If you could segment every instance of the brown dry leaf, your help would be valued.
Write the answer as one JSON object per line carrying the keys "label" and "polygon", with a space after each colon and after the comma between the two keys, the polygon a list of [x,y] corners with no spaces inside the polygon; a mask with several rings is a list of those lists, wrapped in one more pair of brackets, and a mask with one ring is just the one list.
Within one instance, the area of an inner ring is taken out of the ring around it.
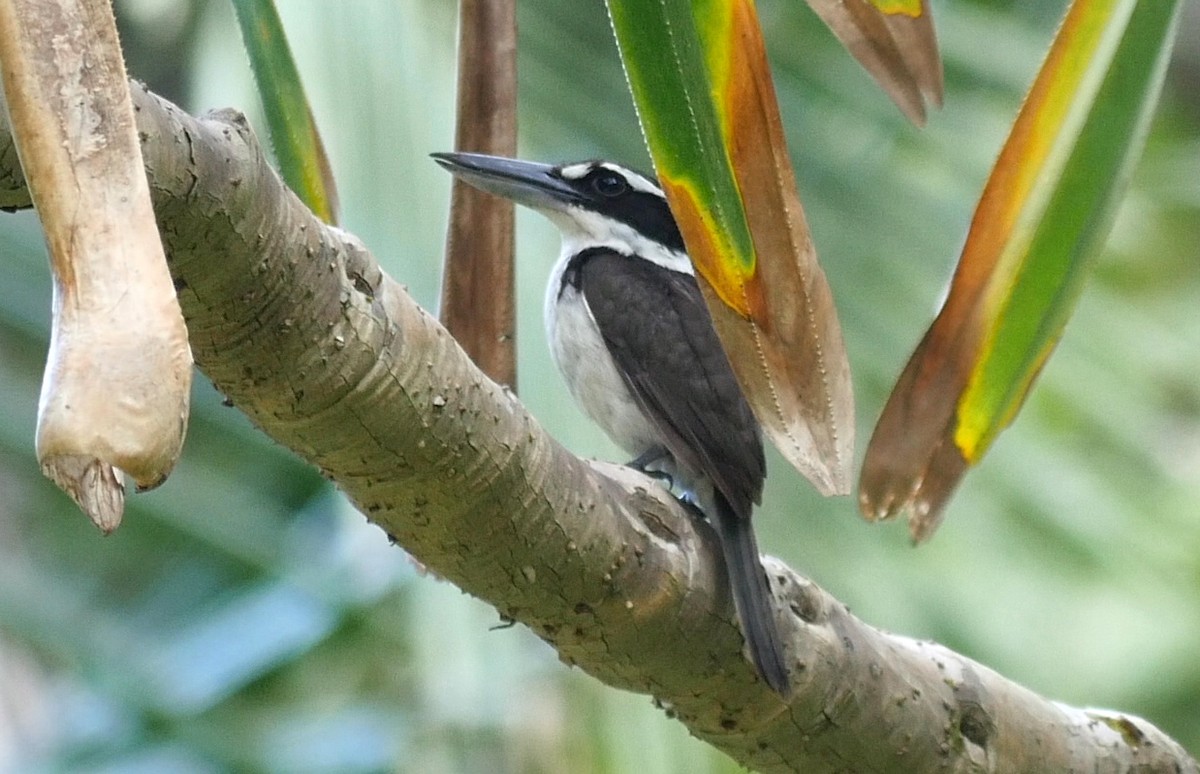
{"label": "brown dry leaf", "polygon": [[942,106],[943,73],[928,0],[921,0],[919,15],[908,15],[902,12],[885,13],[869,0],[809,0],[809,5],[826,23],[845,47],[862,65],[915,125],[923,125],[926,117],[926,101],[935,106]]}
{"label": "brown dry leaf", "polygon": [[19,156],[46,236],[54,275],[54,301],[51,343],[39,406],[36,450],[44,473],[68,493],[104,532],[118,526],[124,502],[119,470],[133,477],[141,489],[156,486],[166,478],[179,455],[187,421],[192,359],[185,328],[154,219],[115,25],[108,0],[0,1],[0,50],[5,94]]}

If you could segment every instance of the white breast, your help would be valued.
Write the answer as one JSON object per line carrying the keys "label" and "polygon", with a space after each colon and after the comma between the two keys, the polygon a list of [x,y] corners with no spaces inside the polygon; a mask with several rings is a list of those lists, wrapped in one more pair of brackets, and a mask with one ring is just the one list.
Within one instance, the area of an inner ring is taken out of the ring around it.
{"label": "white breast", "polygon": [[656,434],[635,402],[605,345],[586,302],[577,289],[569,285],[559,293],[563,274],[574,250],[572,246],[564,246],[564,251],[552,271],[547,290],[544,313],[547,336],[553,357],[572,395],[585,414],[605,431],[616,444],[635,458],[656,443]]}

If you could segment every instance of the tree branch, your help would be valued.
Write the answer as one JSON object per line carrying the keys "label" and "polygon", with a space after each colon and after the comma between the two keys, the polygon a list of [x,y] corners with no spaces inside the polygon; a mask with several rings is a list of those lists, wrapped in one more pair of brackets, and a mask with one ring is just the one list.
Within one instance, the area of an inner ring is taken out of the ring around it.
{"label": "tree branch", "polygon": [[[320,468],[379,526],[429,568],[526,625],[557,648],[562,658],[613,686],[653,695],[694,734],[758,771],[979,771],[1198,772],[1197,764],[1178,745],[1144,720],[1112,712],[1075,709],[1049,701],[940,646],[880,632],[853,618],[844,606],[776,560],[768,560],[796,691],[787,705],[760,682],[744,658],[714,536],[652,481],[626,468],[579,460],[553,441],[512,395],[483,376],[442,328],[384,273],[357,238],[315,220],[270,170],[242,116],[228,111],[197,120],[135,85],[133,94],[154,203],[197,362],[215,385],[271,436]],[[30,205],[5,126],[0,127],[0,208]]]}

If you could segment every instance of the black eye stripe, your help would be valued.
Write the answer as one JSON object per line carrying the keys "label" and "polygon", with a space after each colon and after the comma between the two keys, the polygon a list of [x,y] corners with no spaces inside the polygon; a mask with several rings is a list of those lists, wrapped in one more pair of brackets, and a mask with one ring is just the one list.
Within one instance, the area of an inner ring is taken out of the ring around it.
{"label": "black eye stripe", "polygon": [[[560,178],[580,193],[576,205],[628,226],[641,235],[662,245],[667,248],[681,253],[685,251],[681,234],[664,196],[634,186],[624,174],[605,165],[596,164],[579,177],[568,177],[560,174]],[[601,179],[612,178],[617,183],[612,192],[600,189]],[[578,167],[570,165],[573,173],[579,171]],[[655,182],[653,178],[647,177],[651,184]]]}
{"label": "black eye stripe", "polygon": [[625,178],[617,173],[601,168],[591,178],[591,183],[594,190],[606,197],[614,197],[622,195],[631,189]]}
{"label": "black eye stripe", "polygon": [[621,197],[604,201],[602,206],[595,206],[596,211],[632,227],[636,231],[668,248],[683,253],[685,249],[681,235],[665,199],[646,192],[631,190]]}

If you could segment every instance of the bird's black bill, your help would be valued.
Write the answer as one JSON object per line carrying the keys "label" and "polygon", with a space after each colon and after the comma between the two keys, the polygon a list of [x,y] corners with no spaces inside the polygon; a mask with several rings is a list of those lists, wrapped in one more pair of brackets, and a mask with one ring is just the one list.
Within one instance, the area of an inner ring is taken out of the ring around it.
{"label": "bird's black bill", "polygon": [[580,199],[579,194],[556,173],[556,167],[546,164],[475,153],[433,153],[432,157],[437,163],[460,179],[477,188],[530,207],[541,209],[559,209]]}

